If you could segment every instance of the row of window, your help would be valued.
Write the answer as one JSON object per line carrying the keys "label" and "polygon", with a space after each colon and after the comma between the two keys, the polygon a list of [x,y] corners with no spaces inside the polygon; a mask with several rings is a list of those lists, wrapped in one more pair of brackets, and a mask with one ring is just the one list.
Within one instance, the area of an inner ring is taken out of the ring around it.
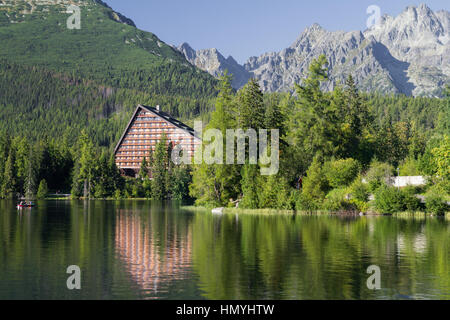
{"label": "row of window", "polygon": [[[147,155],[150,148],[148,146],[147,148],[143,148],[138,151],[125,151],[121,149],[117,152],[117,154],[118,156],[123,155],[135,155],[142,156]],[[185,145],[183,149],[183,150],[194,151],[195,149],[193,146]],[[155,150],[155,147],[151,147],[152,150]]]}
{"label": "row of window", "polygon": [[[150,144],[154,144],[162,140],[158,139],[156,138],[158,137],[153,137],[142,140],[138,138],[134,138],[130,137],[132,138],[128,138],[123,141],[123,144],[144,144],[142,145]],[[189,140],[181,140],[178,136],[178,139],[173,137],[169,137],[169,141],[172,141],[177,143],[180,142],[186,144],[191,144],[191,141]]]}
{"label": "row of window", "polygon": [[129,166],[134,167],[139,167],[135,164],[137,163],[131,163],[119,162],[121,163],[117,163],[115,164],[119,167]]}
{"label": "row of window", "polygon": [[157,127],[167,127],[169,126],[165,123],[153,122],[149,122],[151,123],[134,123],[132,127],[133,128],[140,128]]}
{"label": "row of window", "polygon": [[157,120],[157,117],[144,117],[140,116],[135,119],[138,121],[152,121]]}
{"label": "row of window", "polygon": [[[134,150],[130,152],[133,152],[146,151],[150,149],[155,150],[155,146],[141,145],[136,146],[132,145],[132,146],[127,145],[125,146],[121,146],[121,147],[117,153],[118,154],[129,154],[130,151],[127,150]],[[193,150],[196,148],[192,145],[188,144],[181,144],[183,147],[183,149]],[[133,151],[135,150],[140,150],[138,151]]]}
{"label": "row of window", "polygon": [[[158,138],[162,136],[162,135],[158,133],[152,134],[143,134],[135,133],[131,133],[127,135],[127,138]],[[187,137],[189,136],[177,133],[170,133],[166,135],[168,136],[167,137],[179,138],[182,137]]]}
{"label": "row of window", "polygon": [[160,131],[165,132],[175,132],[176,130],[176,128],[146,128],[138,129],[133,127],[129,132],[131,133],[134,132],[156,132]]}
{"label": "row of window", "polygon": [[142,157],[118,157],[115,159],[120,160],[142,160]]}
{"label": "row of window", "polygon": [[[159,121],[157,122],[152,122],[152,123],[164,126],[168,126],[168,123],[163,121],[156,118],[142,117],[138,117],[134,120],[137,122],[150,121]],[[140,123],[135,123],[135,125],[139,124]]]}

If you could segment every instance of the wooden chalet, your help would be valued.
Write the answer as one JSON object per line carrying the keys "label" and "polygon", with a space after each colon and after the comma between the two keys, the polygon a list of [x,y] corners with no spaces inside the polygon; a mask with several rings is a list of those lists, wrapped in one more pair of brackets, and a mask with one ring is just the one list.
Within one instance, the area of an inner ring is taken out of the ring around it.
{"label": "wooden chalet", "polygon": [[186,150],[191,158],[194,154],[195,146],[200,143],[200,139],[194,135],[194,130],[166,113],[161,111],[159,107],[153,107],[138,105],[118,143],[114,151],[116,165],[120,170],[123,175],[135,177],[138,173],[144,156],[148,157],[151,149],[154,151],[156,145],[161,139],[165,132],[168,142],[174,145],[181,144],[184,150]]}

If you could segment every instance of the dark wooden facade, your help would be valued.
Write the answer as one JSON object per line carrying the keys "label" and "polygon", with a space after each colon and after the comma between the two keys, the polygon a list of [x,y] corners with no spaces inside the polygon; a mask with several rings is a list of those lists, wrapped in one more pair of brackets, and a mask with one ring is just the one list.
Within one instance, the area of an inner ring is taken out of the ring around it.
{"label": "dark wooden facade", "polygon": [[182,144],[184,150],[186,150],[191,158],[193,156],[196,145],[200,144],[200,139],[194,135],[194,130],[166,113],[159,110],[159,107],[151,107],[138,105],[132,117],[118,143],[114,151],[116,164],[123,174],[130,176],[134,176],[139,172],[140,166],[144,156],[148,156],[150,151],[155,149],[156,144],[161,140],[163,134],[166,134],[168,143],[172,143],[173,145]]}

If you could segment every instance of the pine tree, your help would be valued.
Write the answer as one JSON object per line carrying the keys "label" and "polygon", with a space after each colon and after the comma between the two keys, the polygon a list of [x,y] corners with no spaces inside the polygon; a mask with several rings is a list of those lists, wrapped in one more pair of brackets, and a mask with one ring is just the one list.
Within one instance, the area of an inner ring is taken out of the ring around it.
{"label": "pine tree", "polygon": [[239,205],[244,208],[255,209],[259,207],[259,195],[260,193],[258,180],[260,176],[259,169],[258,165],[246,163],[242,168],[242,178],[241,182],[242,190],[242,199]]}
{"label": "pine tree", "polygon": [[45,179],[41,180],[39,185],[36,197],[39,199],[45,199],[48,193],[48,188],[47,183]]}
{"label": "pine tree", "polygon": [[85,131],[82,131],[78,141],[79,155],[75,167],[74,181],[71,189],[77,193],[81,188],[83,196],[86,198],[90,198],[92,196],[91,191],[94,174],[95,162],[95,156],[94,147],[92,141],[89,137]]}
{"label": "pine tree", "polygon": [[15,152],[14,148],[10,148],[8,158],[5,165],[4,179],[2,187],[2,193],[3,197],[8,198],[14,198],[17,192],[17,174],[15,166]]}
{"label": "pine tree", "polygon": [[147,161],[147,157],[144,156],[142,159],[139,172],[139,177],[143,180],[147,178],[148,178],[150,169]]}
{"label": "pine tree", "polygon": [[35,196],[37,192],[37,188],[38,174],[40,165],[36,156],[36,153],[34,152],[34,148],[30,148],[29,152],[28,163],[27,173],[25,181],[25,197],[29,199],[34,197]]}
{"label": "pine tree", "polygon": [[120,172],[115,162],[115,158],[114,154],[111,154],[110,157],[108,165],[109,174],[108,175],[110,179],[110,183],[109,188],[112,194],[117,190],[119,190],[119,191],[123,188],[124,184],[124,180],[120,173]]}
{"label": "pine tree", "polygon": [[5,167],[8,157],[11,144],[10,138],[8,134],[1,134],[0,137],[0,198],[4,198],[5,196],[3,188],[5,181],[4,174],[5,176]]}
{"label": "pine tree", "polygon": [[[219,92],[215,104],[215,110],[211,116],[211,120],[205,129],[216,129],[222,132],[224,152],[223,164],[214,164],[208,165],[204,162],[194,166],[193,173],[192,183],[190,187],[190,195],[197,199],[196,204],[209,205],[227,205],[231,197],[236,200],[240,193],[240,167],[237,165],[226,164],[226,130],[236,127],[236,120],[234,117],[239,110],[234,107],[234,99],[233,90],[231,86],[231,76],[226,73],[220,79],[218,87]],[[202,147],[205,148],[205,142]]]}
{"label": "pine tree", "polygon": [[165,134],[163,134],[160,141],[156,144],[155,149],[153,156],[151,169],[152,177],[152,182],[151,186],[152,198],[155,200],[162,200],[166,198],[168,189],[167,184],[167,165],[168,167],[167,158],[167,138]]}
{"label": "pine tree", "polygon": [[263,94],[257,81],[252,78],[239,92],[238,99],[238,103],[237,107],[239,116],[238,117],[238,127],[245,130],[245,129],[252,128],[256,130],[264,128],[265,114],[263,99]]}
{"label": "pine tree", "polygon": [[292,159],[301,165],[301,171],[304,171],[310,165],[315,155],[331,156],[335,151],[336,145],[333,141],[338,137],[336,134],[336,108],[330,106],[330,101],[329,94],[321,91],[320,84],[328,80],[328,71],[327,67],[328,63],[325,56],[321,55],[318,59],[313,60],[310,65],[308,77],[304,80],[302,85],[295,84],[295,89],[298,96],[294,113],[289,124],[289,133],[288,138],[290,143],[294,145],[296,159]]}

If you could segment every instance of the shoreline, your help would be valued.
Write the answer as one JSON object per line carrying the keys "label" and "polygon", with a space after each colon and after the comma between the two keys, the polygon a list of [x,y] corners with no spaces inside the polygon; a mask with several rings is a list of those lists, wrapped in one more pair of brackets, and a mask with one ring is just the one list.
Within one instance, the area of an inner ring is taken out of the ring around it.
{"label": "shoreline", "polygon": [[[223,214],[254,215],[292,215],[313,216],[311,215],[321,216],[326,215],[344,217],[370,217],[368,216],[383,217],[408,218],[429,218],[433,217],[444,218],[450,220],[450,212],[446,212],[443,216],[439,216],[421,211],[411,212],[400,212],[392,214],[385,214],[374,212],[360,214],[352,212],[336,212],[320,210],[311,212],[280,209],[245,209],[229,207],[224,207]],[[212,208],[200,206],[181,206],[180,209],[199,212],[207,212],[211,213]]]}

